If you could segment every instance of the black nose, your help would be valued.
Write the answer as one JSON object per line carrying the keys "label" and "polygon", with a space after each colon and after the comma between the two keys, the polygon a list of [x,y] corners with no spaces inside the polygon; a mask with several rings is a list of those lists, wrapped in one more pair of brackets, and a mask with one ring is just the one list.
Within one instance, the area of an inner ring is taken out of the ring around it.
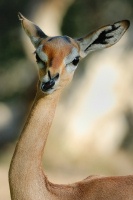
{"label": "black nose", "polygon": [[53,79],[49,80],[49,81],[45,83],[44,81],[41,86],[42,91],[46,92],[47,90],[52,89],[52,88],[55,84],[55,80]]}
{"label": "black nose", "polygon": [[55,82],[59,77],[59,73],[55,74],[57,75],[52,78],[49,70],[48,73],[49,81],[45,82],[42,82],[41,86],[41,90],[44,92],[46,92],[51,89],[53,89],[54,84],[55,86]]}

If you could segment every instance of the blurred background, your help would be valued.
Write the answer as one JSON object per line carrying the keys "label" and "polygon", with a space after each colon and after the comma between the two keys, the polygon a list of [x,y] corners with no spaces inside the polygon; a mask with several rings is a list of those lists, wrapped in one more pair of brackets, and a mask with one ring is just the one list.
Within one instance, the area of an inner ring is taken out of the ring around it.
{"label": "blurred background", "polygon": [[114,46],[108,49],[92,53],[85,59],[80,64],[76,72],[72,83],[64,92],[60,101],[45,150],[44,159],[44,166],[47,174],[50,180],[57,183],[69,183],[83,179],[89,175],[93,174],[110,175],[120,175],[133,174],[133,64],[132,60],[133,50],[133,28],[132,24],[133,18],[133,0],[104,0],[100,1],[96,0],[37,0],[39,1],[31,0],[13,0],[9,2],[0,0],[0,22],[1,26],[0,33],[0,200],[9,200],[10,196],[8,184],[8,170],[17,140],[19,136],[34,98],[36,92],[37,74],[37,68],[34,56],[34,49],[21,28],[20,22],[17,17],[17,12],[19,11],[42,28],[47,35],[53,36],[63,34],[73,37],[80,37],[102,26],[124,19],[129,19],[131,23],[130,28],[118,43]]}

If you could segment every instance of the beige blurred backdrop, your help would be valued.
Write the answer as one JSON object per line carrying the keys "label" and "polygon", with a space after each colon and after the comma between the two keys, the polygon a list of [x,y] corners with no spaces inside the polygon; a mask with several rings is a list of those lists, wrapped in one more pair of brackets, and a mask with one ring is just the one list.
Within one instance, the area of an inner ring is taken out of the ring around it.
{"label": "beige blurred backdrop", "polygon": [[35,95],[36,90],[37,72],[37,68],[34,56],[34,49],[21,28],[20,23],[17,18],[17,12],[19,11],[42,28],[46,34],[52,36],[65,34],[76,38],[84,35],[102,26],[124,19],[130,19],[131,25],[129,29],[119,42],[119,43],[108,49],[90,54],[85,60],[81,62],[69,87],[65,90],[59,103],[44,153],[44,167],[50,180],[57,183],[71,183],[83,179],[91,174],[112,175],[120,175],[133,174],[133,64],[132,60],[133,50],[133,39],[132,35],[133,29],[132,25],[133,17],[133,0],[115,0],[111,1],[107,0],[100,1],[96,0],[59,0],[19,1],[13,0],[12,3],[4,2],[0,3],[1,12],[0,19],[2,29],[0,31],[0,96],[0,200],[9,200],[10,196],[8,184],[8,171],[12,155],[18,138]]}

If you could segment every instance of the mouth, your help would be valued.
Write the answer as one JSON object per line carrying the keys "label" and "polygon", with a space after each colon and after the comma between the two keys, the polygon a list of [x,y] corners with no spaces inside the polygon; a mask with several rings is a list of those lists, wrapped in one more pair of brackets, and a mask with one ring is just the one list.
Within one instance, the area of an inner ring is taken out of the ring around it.
{"label": "mouth", "polygon": [[48,74],[49,80],[45,82],[46,81],[41,82],[41,89],[44,93],[49,94],[50,94],[57,89],[56,88],[57,81],[59,78],[59,73],[57,74],[55,75],[57,76],[51,77],[50,71],[48,71]]}

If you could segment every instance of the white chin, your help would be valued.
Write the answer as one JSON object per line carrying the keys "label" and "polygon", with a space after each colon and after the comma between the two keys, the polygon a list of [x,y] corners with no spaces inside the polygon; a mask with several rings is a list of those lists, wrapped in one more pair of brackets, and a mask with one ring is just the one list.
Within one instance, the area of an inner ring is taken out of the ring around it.
{"label": "white chin", "polygon": [[53,93],[55,91],[54,87],[53,89],[50,89],[46,91],[42,91],[43,93],[48,95]]}

